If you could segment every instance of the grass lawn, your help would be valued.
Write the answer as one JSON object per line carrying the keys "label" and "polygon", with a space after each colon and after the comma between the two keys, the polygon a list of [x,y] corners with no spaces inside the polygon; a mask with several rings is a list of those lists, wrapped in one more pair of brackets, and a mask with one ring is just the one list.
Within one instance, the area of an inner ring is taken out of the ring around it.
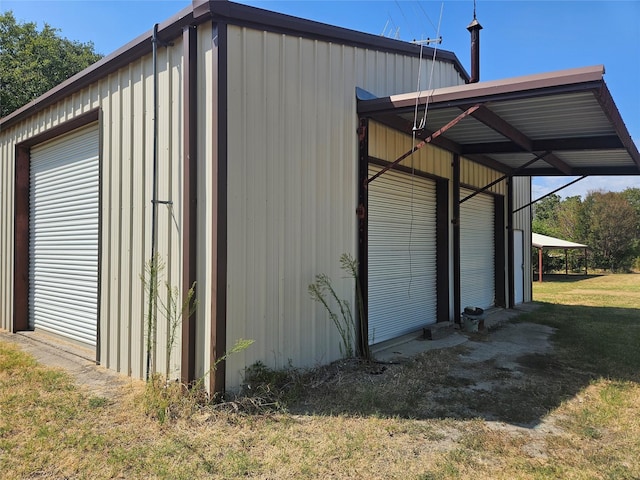
{"label": "grass lawn", "polygon": [[[76,385],[66,373],[42,366],[11,344],[0,342],[0,478],[27,478],[166,478],[170,479],[221,478],[296,479],[303,478],[424,479],[639,479],[640,471],[640,275],[609,275],[534,284],[534,301],[545,302],[541,308],[516,320],[554,327],[552,354],[522,360],[526,374],[521,378],[487,364],[482,374],[492,375],[496,389],[484,392],[454,374],[456,364],[466,347],[427,352],[404,366],[355,366],[347,363],[297,377],[297,387],[281,398],[282,408],[251,414],[207,407],[197,408],[187,401],[173,412],[183,412],[161,422],[148,412],[149,394],[141,382],[131,381],[112,398],[99,397]],[[471,412],[462,408],[474,399],[478,409]]]}

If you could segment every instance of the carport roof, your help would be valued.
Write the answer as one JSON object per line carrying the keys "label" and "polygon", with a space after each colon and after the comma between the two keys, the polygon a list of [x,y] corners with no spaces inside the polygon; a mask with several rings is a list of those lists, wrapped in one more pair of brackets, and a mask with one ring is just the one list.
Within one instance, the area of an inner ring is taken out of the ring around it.
{"label": "carport roof", "polygon": [[560,249],[577,249],[590,248],[586,245],[580,244],[557,238],[535,233],[532,233],[532,246],[537,248]]}
{"label": "carport roof", "polygon": [[510,175],[533,176],[564,175],[640,175],[640,156],[604,81],[604,66],[594,66],[494,81],[490,81],[376,98],[358,99],[358,113],[407,134],[412,134],[416,105],[418,105],[417,124],[421,119],[428,104],[426,126],[417,132],[417,138],[424,139],[433,136],[430,143]]}

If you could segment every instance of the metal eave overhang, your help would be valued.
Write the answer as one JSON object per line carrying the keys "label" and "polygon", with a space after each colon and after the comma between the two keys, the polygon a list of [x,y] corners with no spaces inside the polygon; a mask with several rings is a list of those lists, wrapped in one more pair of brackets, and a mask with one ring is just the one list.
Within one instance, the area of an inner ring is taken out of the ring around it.
{"label": "metal eave overhang", "polygon": [[[379,98],[358,100],[358,113],[404,133],[411,134],[416,103],[421,116],[428,104],[426,129],[418,132],[418,138],[427,137],[470,105],[483,105],[476,112],[439,137],[435,145],[505,173],[514,173],[527,176],[542,175],[640,175],[640,155],[625,126],[603,78],[604,66],[594,66],[536,75],[443,88]],[[542,152],[549,152],[544,159],[523,168],[526,163]]]}

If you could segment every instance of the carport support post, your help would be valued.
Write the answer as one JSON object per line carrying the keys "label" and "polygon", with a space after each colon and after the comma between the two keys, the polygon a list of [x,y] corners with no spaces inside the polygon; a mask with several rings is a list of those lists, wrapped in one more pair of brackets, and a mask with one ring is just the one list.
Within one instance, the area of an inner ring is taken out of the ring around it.
{"label": "carport support post", "polygon": [[538,247],[538,267],[539,275],[538,282],[543,282],[542,278],[543,258],[543,251],[542,247]]}
{"label": "carport support post", "polygon": [[460,323],[461,307],[461,282],[460,259],[460,167],[460,158],[458,154],[454,154],[452,162],[453,206],[452,218],[453,236],[453,254],[454,306],[454,323]]}
{"label": "carport support post", "polygon": [[357,317],[356,332],[357,352],[360,357],[368,358],[369,354],[368,337],[368,192],[367,188],[368,172],[368,119],[361,117],[358,132],[359,147],[358,156],[358,205],[356,213],[358,218],[358,274],[360,285],[360,292],[363,300],[357,304],[362,310]]}

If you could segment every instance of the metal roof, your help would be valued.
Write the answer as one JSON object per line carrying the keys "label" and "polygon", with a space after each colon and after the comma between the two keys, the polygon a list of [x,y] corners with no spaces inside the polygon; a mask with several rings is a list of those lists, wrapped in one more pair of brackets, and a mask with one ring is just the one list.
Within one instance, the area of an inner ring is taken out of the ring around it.
{"label": "metal roof", "polygon": [[604,81],[604,69],[602,65],[494,81],[490,81],[371,99],[358,99],[358,112],[361,117],[367,117],[408,134],[413,132],[415,111],[418,104],[417,124],[419,124],[427,105],[427,118],[425,127],[417,132],[418,138],[510,175],[531,176],[562,175],[640,175],[640,156]]}
{"label": "metal roof", "polygon": [[539,248],[561,249],[590,248],[586,245],[572,242],[536,233],[532,233],[532,246]]}

